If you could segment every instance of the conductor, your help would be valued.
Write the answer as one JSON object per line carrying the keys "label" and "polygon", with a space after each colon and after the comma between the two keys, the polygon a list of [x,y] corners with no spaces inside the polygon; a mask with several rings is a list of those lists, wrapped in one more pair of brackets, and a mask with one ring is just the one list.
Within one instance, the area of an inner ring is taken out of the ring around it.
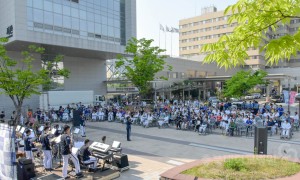
{"label": "conductor", "polygon": [[127,141],[131,141],[130,137],[131,133],[131,125],[132,123],[130,118],[128,115],[126,123],[127,137]]}

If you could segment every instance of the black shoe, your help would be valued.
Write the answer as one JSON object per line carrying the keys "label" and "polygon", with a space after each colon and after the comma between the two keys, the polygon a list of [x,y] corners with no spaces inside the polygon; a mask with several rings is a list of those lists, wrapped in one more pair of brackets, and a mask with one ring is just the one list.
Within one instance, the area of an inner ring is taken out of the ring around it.
{"label": "black shoe", "polygon": [[63,179],[70,179],[70,176],[68,176]]}
{"label": "black shoe", "polygon": [[86,137],[86,135],[85,135],[81,137]]}
{"label": "black shoe", "polygon": [[126,141],[132,141],[130,139]]}
{"label": "black shoe", "polygon": [[76,178],[80,178],[83,177],[83,174],[80,172],[76,174]]}

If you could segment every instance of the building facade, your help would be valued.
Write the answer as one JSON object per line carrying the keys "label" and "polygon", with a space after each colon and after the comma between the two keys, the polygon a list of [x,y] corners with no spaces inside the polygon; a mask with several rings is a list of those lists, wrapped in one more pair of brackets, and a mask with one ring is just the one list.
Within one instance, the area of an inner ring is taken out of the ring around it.
{"label": "building facade", "polygon": [[[227,20],[231,15],[224,15],[224,11],[217,11],[217,8],[214,7],[202,8],[202,14],[198,16],[180,20],[179,23],[180,30],[179,43],[179,52],[180,56],[188,58],[193,58],[197,57],[202,54],[200,52],[202,46],[206,44],[217,42],[221,36],[231,34],[236,26],[239,25],[236,23],[228,24]],[[246,64],[244,68],[248,69],[248,68],[256,70],[259,69],[264,69],[268,72],[272,74],[279,74],[284,73],[284,74],[292,77],[291,87],[298,86],[300,83],[300,77],[299,73],[294,72],[299,72],[300,68],[300,53],[295,57],[291,57],[291,61],[281,61],[276,65],[271,66],[266,63],[265,59],[264,52],[260,52],[259,49],[255,48],[249,47],[248,51],[249,59],[245,60]],[[274,32],[270,29],[267,33],[267,37],[270,39],[278,38],[287,34],[293,34],[297,32],[300,25],[300,19],[292,19],[288,25],[281,25],[279,24],[276,32]],[[281,84],[287,88],[288,86],[288,80],[282,80]]]}
{"label": "building facade", "polygon": [[[9,55],[17,60],[22,58],[20,55],[21,51],[27,49],[28,45],[34,44],[45,48],[45,55],[36,55],[35,68],[41,68],[42,61],[50,60],[57,55],[63,54],[64,58],[61,65],[71,71],[69,79],[59,79],[58,81],[62,83],[62,89],[70,91],[83,90],[93,90],[95,94],[106,94],[106,87],[104,81],[106,81],[106,60],[117,57],[115,55],[124,53],[126,42],[131,38],[136,36],[136,0],[21,0],[0,0],[0,37],[8,37],[9,41],[6,45]],[[0,109],[12,105],[4,95],[0,95]],[[39,107],[37,97],[33,97],[26,104],[32,108]],[[33,107],[32,104],[37,104]]]}

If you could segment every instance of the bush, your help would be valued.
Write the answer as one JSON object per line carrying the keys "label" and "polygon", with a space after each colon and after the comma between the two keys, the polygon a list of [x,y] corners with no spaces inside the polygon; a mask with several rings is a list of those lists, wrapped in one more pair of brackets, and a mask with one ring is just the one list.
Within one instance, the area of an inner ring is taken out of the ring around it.
{"label": "bush", "polygon": [[231,159],[225,160],[224,164],[224,168],[227,169],[231,169],[237,171],[239,171],[246,170],[246,166],[243,160],[239,158],[235,158],[237,159]]}

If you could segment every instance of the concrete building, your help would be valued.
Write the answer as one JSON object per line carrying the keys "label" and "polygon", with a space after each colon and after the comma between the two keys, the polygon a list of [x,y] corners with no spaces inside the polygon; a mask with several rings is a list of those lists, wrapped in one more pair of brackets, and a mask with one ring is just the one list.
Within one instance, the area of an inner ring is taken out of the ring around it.
{"label": "concrete building", "polygon": [[[190,87],[181,85],[175,87],[174,85],[179,83],[180,84],[185,81],[191,79],[196,78],[194,79],[201,78],[214,77],[231,76],[241,69],[240,68],[230,69],[226,71],[224,68],[217,68],[215,64],[203,64],[201,61],[181,58],[169,57],[165,59],[166,65],[172,66],[172,71],[169,71],[167,67],[162,71],[156,74],[157,79],[152,82],[152,88],[156,90],[157,94],[166,98],[170,98],[172,95],[172,91],[180,90],[185,91],[189,91]],[[123,77],[119,76],[120,70],[115,69],[115,60],[111,60],[107,62],[107,81],[106,81],[108,89],[107,93],[110,95],[121,94],[125,95],[138,93],[138,89],[130,82]],[[208,82],[204,85],[202,84],[194,84],[195,86],[193,89],[199,90],[199,98],[203,99],[207,97],[207,92],[215,90],[216,86],[216,81],[212,82]],[[162,80],[157,77],[163,77],[161,76],[168,78],[168,80]]]}
{"label": "concrete building", "polygon": [[[106,85],[103,83],[106,79],[106,59],[115,58],[117,54],[124,53],[125,46],[128,39],[132,37],[136,37],[136,0],[21,0],[0,0],[0,37],[9,37],[9,41],[6,46],[9,54],[12,58],[21,59],[20,52],[28,47],[29,44],[35,44],[45,48],[46,52],[45,55],[35,55],[36,59],[35,68],[41,68],[41,60],[49,60],[59,54],[64,55],[63,66],[71,71],[69,79],[59,79],[64,90],[93,90],[95,94],[106,94]],[[13,106],[8,98],[0,94],[0,110]],[[38,96],[34,96],[24,104],[34,109],[38,106]]]}
{"label": "concrete building", "polygon": [[[213,43],[217,41],[221,36],[231,34],[238,23],[228,24],[227,20],[231,15],[224,15],[224,11],[217,11],[217,8],[214,7],[202,8],[202,14],[198,16],[180,20],[179,23],[180,32],[179,41],[179,52],[180,56],[190,59],[197,59],[200,54],[200,49],[204,44]],[[276,65],[271,66],[266,63],[265,59],[264,52],[259,52],[259,49],[249,47],[248,51],[249,59],[246,60],[246,64],[243,68],[247,69],[250,68],[255,70],[258,69],[264,69],[271,74],[279,74],[284,73],[285,75],[293,77],[291,83],[290,81],[292,87],[296,86],[300,84],[300,73],[296,73],[300,71],[300,52],[296,57],[292,57],[290,61],[281,61]],[[284,26],[280,24],[276,32],[272,32],[270,29],[267,34],[270,39],[277,38],[287,34],[292,34],[296,33],[300,25],[300,19],[292,19],[289,24]],[[281,85],[286,88],[288,87],[288,80],[282,80]]]}

